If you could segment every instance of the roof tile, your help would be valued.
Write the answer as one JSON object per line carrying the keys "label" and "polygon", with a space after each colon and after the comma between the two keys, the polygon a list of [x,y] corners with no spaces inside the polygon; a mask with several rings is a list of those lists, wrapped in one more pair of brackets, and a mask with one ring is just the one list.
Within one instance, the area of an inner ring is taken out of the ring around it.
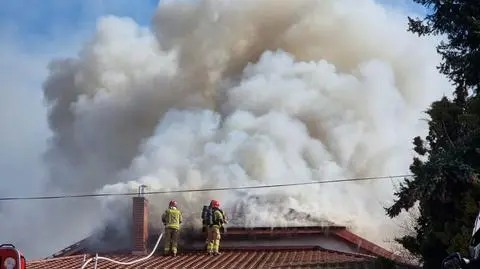
{"label": "roof tile", "polygon": [[[236,268],[240,269],[281,267],[282,268],[299,267],[322,263],[334,263],[351,262],[371,260],[371,256],[356,254],[352,254],[334,251],[313,249],[274,250],[247,250],[225,251],[221,256],[208,256],[201,252],[183,254],[176,257],[167,257],[156,255],[145,261],[131,265],[118,265],[101,259],[98,263],[98,268],[124,269],[137,268],[190,268],[194,269],[213,268]],[[84,259],[84,255],[78,255],[67,257],[28,262],[28,269],[34,269],[46,268],[53,269],[79,269]],[[127,254],[107,255],[106,257],[122,262],[130,262],[140,257]],[[93,262],[92,264],[86,268],[93,268]],[[87,258],[93,257],[90,254]]]}

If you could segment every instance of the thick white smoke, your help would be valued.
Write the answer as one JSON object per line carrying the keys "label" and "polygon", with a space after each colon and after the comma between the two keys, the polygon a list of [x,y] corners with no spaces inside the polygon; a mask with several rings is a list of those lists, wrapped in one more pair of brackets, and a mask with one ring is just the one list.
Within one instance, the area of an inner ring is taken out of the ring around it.
{"label": "thick white smoke", "polygon": [[[135,191],[139,184],[147,184],[149,191],[176,189],[247,186],[314,181],[358,177],[406,174],[412,159],[412,137],[426,133],[423,111],[433,101],[449,90],[449,85],[438,73],[435,67],[439,62],[432,40],[421,39],[406,31],[405,18],[385,10],[371,0],[303,0],[289,1],[267,0],[220,0],[180,1],[161,1],[153,21],[153,31],[141,28],[128,18],[106,17],[99,20],[97,33],[75,59],[59,60],[52,63],[50,75],[45,84],[45,96],[50,106],[49,122],[54,135],[47,158],[51,174],[50,185],[63,192],[116,192]],[[250,226],[305,225],[300,219],[291,220],[285,217],[291,208],[317,218],[349,226],[360,234],[379,243],[399,228],[386,217],[383,207],[393,200],[394,184],[388,180],[377,181],[313,185],[297,187],[154,196],[149,198],[158,212],[162,211],[168,199],[175,198],[186,213],[198,216],[202,205],[214,198],[219,199],[235,224]],[[89,233],[97,218],[119,203],[131,203],[128,198],[108,198],[105,209],[95,208],[96,200],[86,203],[68,202],[52,205],[61,216],[55,229],[70,233],[57,243]],[[78,217],[72,219],[72,207]],[[152,220],[158,223],[158,213]]]}

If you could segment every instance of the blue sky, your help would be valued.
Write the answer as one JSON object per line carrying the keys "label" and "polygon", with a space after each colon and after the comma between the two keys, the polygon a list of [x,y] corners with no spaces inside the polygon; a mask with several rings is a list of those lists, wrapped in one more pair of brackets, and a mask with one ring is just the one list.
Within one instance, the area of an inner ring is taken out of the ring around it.
{"label": "blue sky", "polygon": [[[13,1],[0,1],[0,30],[15,36],[22,45],[27,44],[32,41],[44,40],[47,41],[55,37],[61,33],[74,33],[80,31],[93,31],[96,21],[100,16],[108,14],[119,16],[127,16],[131,17],[140,24],[145,25],[149,24],[158,0],[145,0],[139,1],[127,0],[20,0]],[[378,0],[376,1],[386,6],[403,9],[409,12],[422,12],[425,10],[421,6],[414,4],[412,0]]]}
{"label": "blue sky", "polygon": [[[0,169],[2,177],[16,182],[9,187],[0,189],[0,195],[4,192],[24,193],[35,189],[35,184],[39,184],[42,169],[39,161],[49,135],[48,127],[46,121],[46,111],[42,101],[42,94],[41,85],[46,75],[46,66],[53,57],[74,55],[82,44],[95,30],[96,22],[98,18],[104,15],[129,16],[142,25],[149,25],[158,0],[6,0],[0,2],[0,74],[0,126],[2,130],[0,137]],[[397,9],[401,9],[407,13],[421,13],[425,10],[414,4],[412,0],[375,0],[386,6]]]}
{"label": "blue sky", "polygon": [[87,34],[95,29],[96,20],[100,17],[104,15],[110,14],[118,16],[128,16],[134,18],[139,24],[148,25],[159,0],[145,0],[139,1],[123,0],[28,0],[17,0],[13,1],[0,1],[0,32],[8,34],[23,46],[27,45],[31,42],[47,42],[57,38],[60,35],[73,35],[80,33]]}
{"label": "blue sky", "polygon": [[0,2],[0,25],[8,24],[17,25],[23,34],[34,34],[38,36],[49,35],[55,31],[55,28],[61,28],[74,30],[86,26],[94,26],[95,20],[100,16],[107,14],[111,14],[119,16],[128,16],[133,18],[139,23],[144,24],[148,24],[158,2],[158,0],[145,0],[141,1],[123,0],[49,0],[44,1],[36,0],[18,0],[14,1],[4,1]]}

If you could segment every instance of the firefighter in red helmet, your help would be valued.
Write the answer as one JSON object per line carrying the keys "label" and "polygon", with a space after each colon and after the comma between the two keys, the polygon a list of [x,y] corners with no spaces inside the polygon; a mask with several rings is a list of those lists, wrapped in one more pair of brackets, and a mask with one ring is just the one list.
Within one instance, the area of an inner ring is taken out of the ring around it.
{"label": "firefighter in red helmet", "polygon": [[220,254],[219,249],[221,236],[220,235],[220,231],[223,225],[227,223],[224,212],[220,208],[220,203],[216,200],[212,200],[210,204],[210,211],[208,215],[207,224],[208,224],[207,237],[208,244],[207,245],[207,253],[216,255]]}
{"label": "firefighter in red helmet", "polygon": [[177,253],[177,247],[178,243],[180,226],[183,220],[182,216],[182,212],[177,208],[177,204],[175,200],[170,200],[168,209],[162,214],[162,221],[165,226],[165,239],[164,254],[169,256],[170,252],[175,257]]}

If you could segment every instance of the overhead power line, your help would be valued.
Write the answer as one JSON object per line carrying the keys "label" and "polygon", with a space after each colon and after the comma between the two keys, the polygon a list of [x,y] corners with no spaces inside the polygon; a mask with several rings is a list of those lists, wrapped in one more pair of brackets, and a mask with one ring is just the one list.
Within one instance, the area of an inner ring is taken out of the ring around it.
{"label": "overhead power line", "polygon": [[[143,195],[157,195],[162,194],[185,193],[217,191],[237,190],[258,189],[274,188],[309,185],[348,182],[363,181],[384,179],[403,178],[413,176],[409,174],[407,175],[383,176],[372,177],[352,178],[332,180],[315,181],[294,183],[250,186],[236,187],[218,187],[214,188],[192,189],[169,190],[161,191],[142,192]],[[97,197],[120,196],[135,196],[139,194],[136,192],[128,192],[126,193],[93,193],[87,194],[67,195],[35,196],[11,197],[0,197],[0,201],[29,200],[46,200],[59,199],[80,198]]]}

